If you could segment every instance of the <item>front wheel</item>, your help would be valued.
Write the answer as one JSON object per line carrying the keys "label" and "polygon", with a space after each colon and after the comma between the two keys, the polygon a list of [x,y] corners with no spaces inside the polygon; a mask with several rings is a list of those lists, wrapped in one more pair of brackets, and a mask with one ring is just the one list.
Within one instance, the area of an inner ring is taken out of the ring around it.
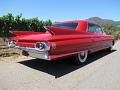
{"label": "front wheel", "polygon": [[105,50],[108,52],[112,52],[113,48],[113,45],[110,46],[110,47]]}
{"label": "front wheel", "polygon": [[108,52],[112,52],[114,43],[114,40],[111,45],[110,45],[108,49],[107,47],[107,50]]}
{"label": "front wheel", "polygon": [[88,51],[87,50],[83,51],[79,51],[81,52],[76,55],[75,63],[78,64],[82,64],[86,62],[88,55]]}

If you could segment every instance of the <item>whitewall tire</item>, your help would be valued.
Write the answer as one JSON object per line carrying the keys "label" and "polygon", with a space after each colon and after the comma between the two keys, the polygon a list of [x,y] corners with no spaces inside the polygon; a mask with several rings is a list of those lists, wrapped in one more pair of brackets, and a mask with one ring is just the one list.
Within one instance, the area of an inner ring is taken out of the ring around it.
{"label": "whitewall tire", "polygon": [[84,51],[79,51],[81,52],[77,54],[75,61],[76,64],[82,64],[86,62],[88,55],[88,51],[86,50]]}

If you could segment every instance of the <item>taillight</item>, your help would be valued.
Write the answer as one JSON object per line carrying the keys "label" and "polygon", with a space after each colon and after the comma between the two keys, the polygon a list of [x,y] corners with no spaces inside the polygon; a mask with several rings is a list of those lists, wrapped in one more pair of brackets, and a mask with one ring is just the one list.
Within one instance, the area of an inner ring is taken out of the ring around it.
{"label": "taillight", "polygon": [[16,45],[14,41],[8,41],[8,45],[11,49],[12,48],[16,47]]}
{"label": "taillight", "polygon": [[46,51],[50,50],[50,45],[46,42],[36,42],[35,44],[35,48],[40,51]]}

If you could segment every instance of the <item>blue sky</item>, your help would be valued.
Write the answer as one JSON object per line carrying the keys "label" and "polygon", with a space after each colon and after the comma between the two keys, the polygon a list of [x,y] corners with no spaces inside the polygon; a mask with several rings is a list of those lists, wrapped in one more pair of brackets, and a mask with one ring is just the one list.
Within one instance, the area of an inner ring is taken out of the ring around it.
{"label": "blue sky", "polygon": [[13,15],[16,15],[22,13],[23,15],[23,17],[28,18],[38,17],[41,20],[46,20],[50,19],[54,21],[62,21],[71,20],[86,19],[90,17],[97,16],[102,18],[116,20],[116,21],[120,20],[120,0],[0,0],[0,16],[4,15],[8,13],[13,13]]}

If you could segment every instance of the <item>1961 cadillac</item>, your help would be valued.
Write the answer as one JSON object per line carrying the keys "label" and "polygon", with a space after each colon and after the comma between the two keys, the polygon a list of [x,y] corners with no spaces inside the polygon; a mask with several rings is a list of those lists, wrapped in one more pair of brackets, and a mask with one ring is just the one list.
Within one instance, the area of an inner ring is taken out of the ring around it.
{"label": "1961 cadillac", "polygon": [[87,59],[88,54],[105,49],[109,51],[111,51],[114,44],[115,43],[114,38],[114,37],[110,35],[106,35],[100,26],[96,23],[91,21],[85,20],[73,20],[75,21],[59,22],[47,27],[44,27],[45,32],[30,32],[16,31],[10,32],[15,35],[17,36],[10,39],[8,46],[9,44],[9,47],[18,49],[22,51],[23,55],[46,60],[53,60],[62,57],[66,56],[70,56],[72,55],[76,57],[77,58],[73,60],[78,64],[84,63]]}

